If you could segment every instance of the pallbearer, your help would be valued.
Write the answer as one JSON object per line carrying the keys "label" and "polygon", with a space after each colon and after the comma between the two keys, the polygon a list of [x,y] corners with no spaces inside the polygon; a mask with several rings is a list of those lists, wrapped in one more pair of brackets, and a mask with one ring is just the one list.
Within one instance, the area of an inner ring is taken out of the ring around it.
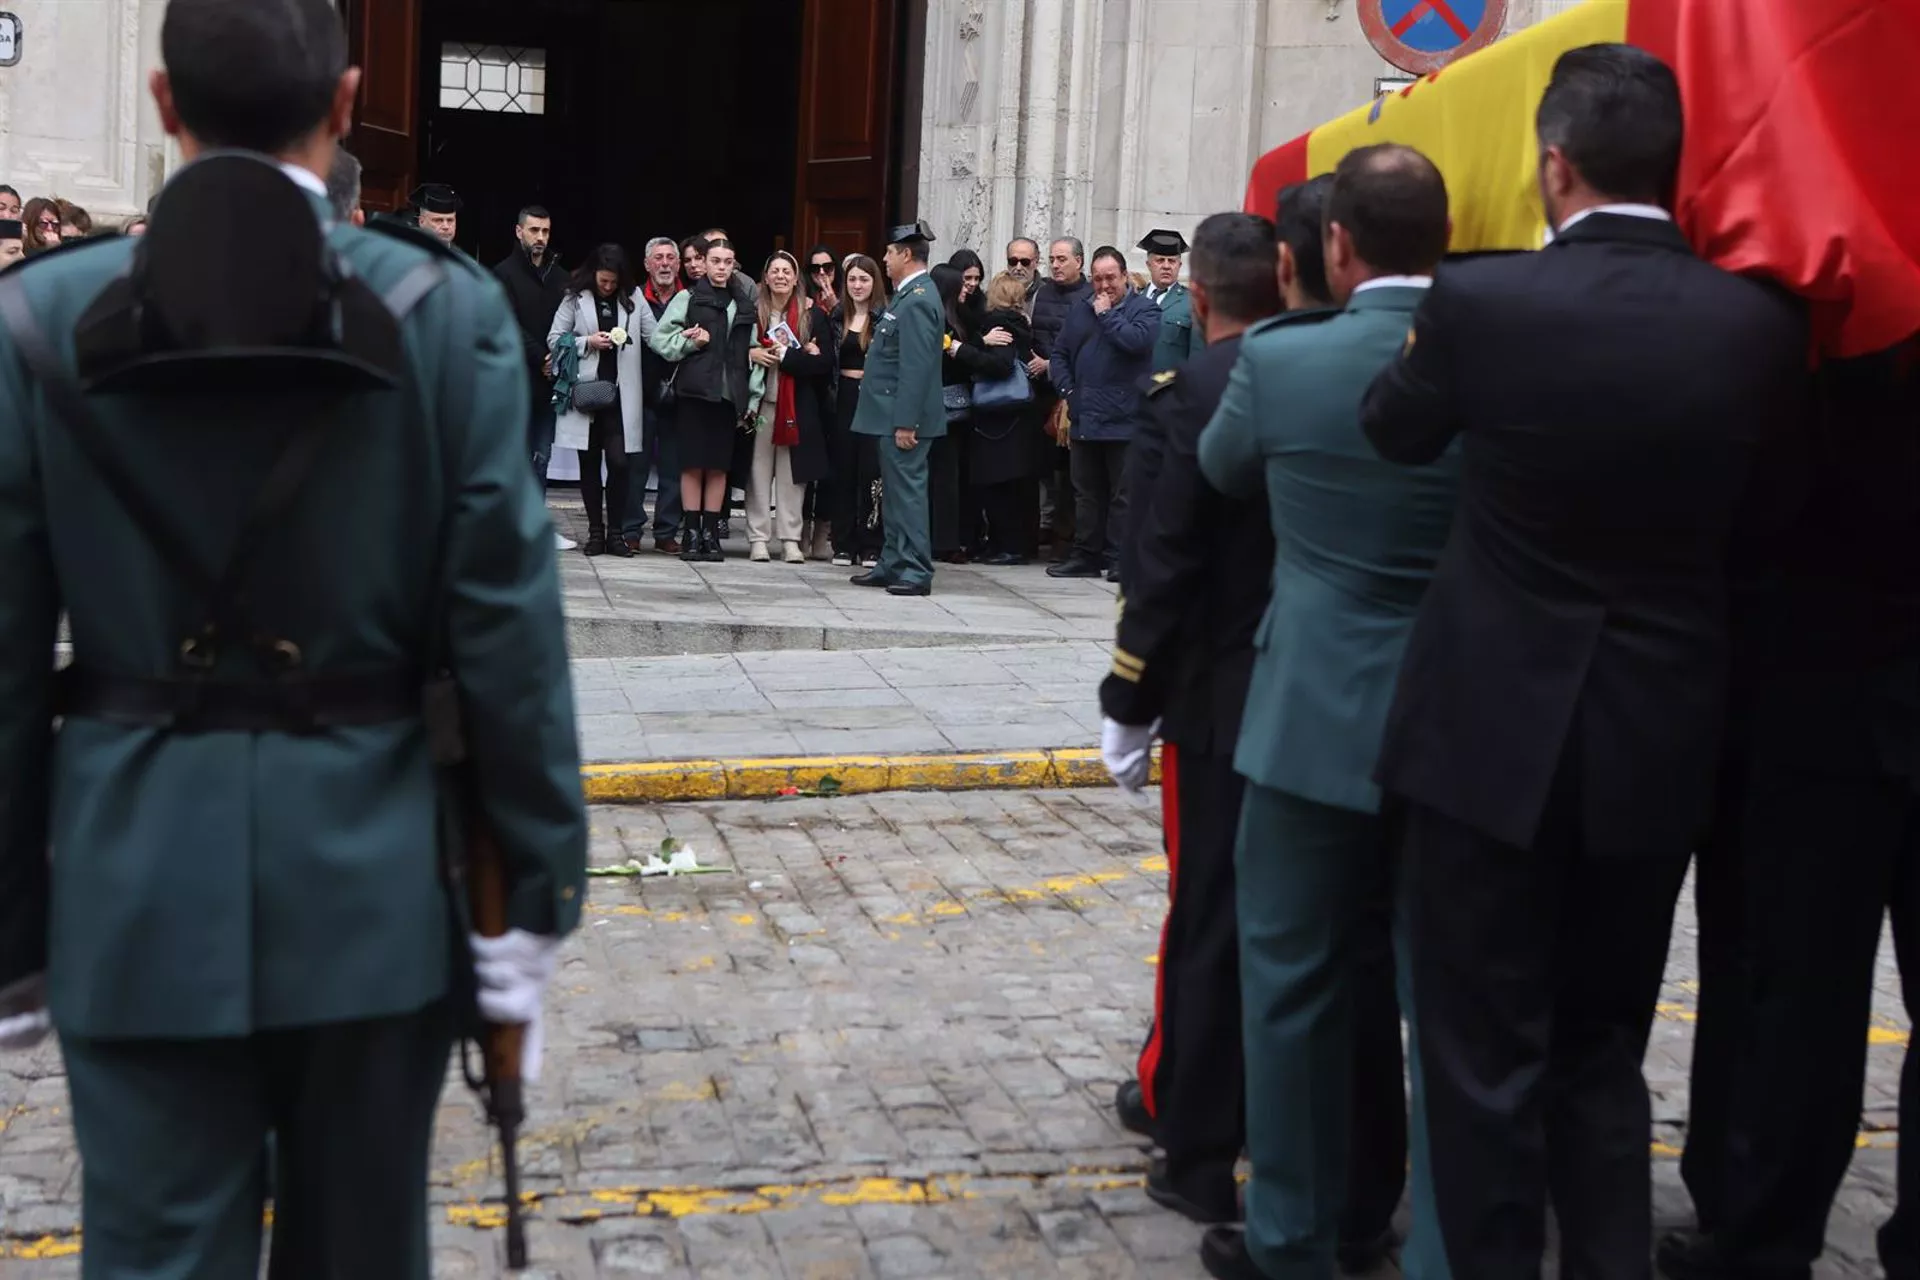
{"label": "pallbearer", "polygon": [[[321,180],[350,121],[359,79],[329,0],[171,0],[154,87],[159,119],[188,163],[161,192],[147,236],[94,241],[11,272],[0,289],[0,531],[10,552],[0,591],[0,771],[9,791],[0,837],[0,1045],[26,1046],[51,1023],[61,1034],[83,1171],[86,1276],[248,1278],[259,1274],[268,1136],[274,1137],[272,1274],[406,1280],[428,1275],[426,1184],[431,1133],[461,1006],[478,976],[481,1011],[503,1023],[534,1020],[559,941],[581,914],[586,833],[551,526],[526,462],[527,373],[517,325],[492,277],[430,235],[335,224]],[[434,763],[447,739],[427,731],[426,704],[461,712],[479,810],[504,863],[505,928],[472,966],[435,848],[443,806]],[[61,613],[70,618],[73,665],[55,680],[49,659]]]}

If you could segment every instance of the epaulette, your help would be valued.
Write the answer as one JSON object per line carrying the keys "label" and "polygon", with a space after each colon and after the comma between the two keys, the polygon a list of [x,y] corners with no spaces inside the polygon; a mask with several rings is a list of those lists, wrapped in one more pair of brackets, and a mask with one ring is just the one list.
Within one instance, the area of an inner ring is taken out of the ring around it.
{"label": "epaulette", "polygon": [[1248,337],[1289,326],[1317,324],[1343,313],[1341,308],[1328,306],[1290,311],[1257,323],[1246,331]]}
{"label": "epaulette", "polygon": [[1177,377],[1177,370],[1167,370],[1152,375],[1145,392],[1148,397],[1156,396],[1172,387]]}

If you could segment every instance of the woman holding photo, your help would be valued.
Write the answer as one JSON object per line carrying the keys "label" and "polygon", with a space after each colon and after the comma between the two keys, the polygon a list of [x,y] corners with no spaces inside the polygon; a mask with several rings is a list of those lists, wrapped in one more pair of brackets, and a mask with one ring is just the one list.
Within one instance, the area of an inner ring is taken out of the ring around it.
{"label": "woman holding photo", "polygon": [[806,485],[829,475],[825,425],[835,365],[831,351],[824,352],[817,338],[831,332],[827,317],[809,302],[802,287],[800,265],[791,253],[776,251],[760,273],[757,340],[749,355],[759,393],[753,404],[754,450],[745,512],[752,562],[768,562],[770,536],[778,536],[786,563],[805,563],[802,541]]}

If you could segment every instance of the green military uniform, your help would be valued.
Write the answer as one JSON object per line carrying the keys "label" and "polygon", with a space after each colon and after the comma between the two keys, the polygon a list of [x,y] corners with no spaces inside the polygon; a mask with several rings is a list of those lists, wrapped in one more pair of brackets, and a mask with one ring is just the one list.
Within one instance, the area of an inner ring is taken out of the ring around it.
{"label": "green military uniform", "polygon": [[[0,843],[0,981],[42,970],[67,1063],[85,1175],[86,1275],[253,1276],[259,1257],[266,1135],[278,1138],[276,1245],[328,1275],[426,1275],[424,1154],[453,1036],[455,930],[436,852],[437,780],[417,710],[298,732],[222,730],[203,710],[236,684],[317,688],[362,677],[409,694],[437,649],[457,672],[478,793],[506,864],[510,926],[550,938],[574,929],[583,905],[586,834],[570,683],[550,521],[524,461],[527,383],[518,328],[498,285],[468,258],[421,234],[334,226],[315,180],[274,216],[309,205],[337,259],[393,309],[397,388],[322,395],[198,384],[163,394],[85,394],[91,427],[121,456],[145,507],[210,574],[229,559],[250,508],[303,415],[322,414],[307,476],[264,529],[241,591],[246,627],[197,635],[208,592],[183,577],[114,487],[14,343],[0,355],[0,527],[11,565],[0,593],[0,771],[12,789]],[[83,362],[76,331],[147,241],[112,238],[33,262],[0,285],[35,320],[50,361],[72,372]],[[61,613],[69,617],[75,673],[163,690],[171,708],[154,721],[57,700],[50,659]],[[170,203],[163,192],[150,235],[165,231]]]}
{"label": "green military uniform", "polygon": [[[1188,287],[1177,280],[1163,292],[1148,291],[1148,295],[1161,310],[1161,323],[1152,358],[1153,373],[1163,372],[1182,365],[1206,343],[1195,323]],[[1154,230],[1142,239],[1136,246],[1152,255],[1181,256],[1189,250],[1187,243],[1176,231]]]}
{"label": "green military uniform", "polygon": [[[1365,389],[1406,340],[1420,288],[1380,287],[1356,292],[1346,311],[1296,313],[1250,331],[1219,408],[1200,440],[1200,466],[1213,486],[1238,497],[1265,492],[1277,545],[1272,598],[1255,640],[1256,656],[1234,764],[1248,782],[1235,860],[1248,1095],[1247,1250],[1267,1276],[1326,1275],[1331,1268],[1349,1152],[1350,1092],[1354,1071],[1353,974],[1363,929],[1391,884],[1389,852],[1373,771],[1406,640],[1450,527],[1458,478],[1453,460],[1423,470],[1381,461],[1359,430],[1358,407]],[[1425,1134],[1417,1123],[1410,1132],[1415,1233],[1407,1248],[1406,1275],[1418,1280],[1447,1274],[1434,1226]],[[1409,973],[1400,965],[1401,1009],[1411,1015]],[[1422,1092],[1417,1050],[1412,1056],[1416,1121]]]}
{"label": "green military uniform", "polygon": [[[872,573],[855,576],[860,585],[884,586],[899,594],[925,594],[930,590],[933,568],[928,487],[928,455],[932,440],[947,434],[942,382],[942,341],[945,330],[944,306],[930,276],[924,270],[902,282],[875,329],[867,355],[858,408],[851,430],[858,435],[877,436],[883,492],[884,544],[879,561]],[[923,222],[893,229],[889,245],[933,241],[931,230]],[[899,429],[914,429],[918,442],[910,449],[899,449],[892,438]]]}

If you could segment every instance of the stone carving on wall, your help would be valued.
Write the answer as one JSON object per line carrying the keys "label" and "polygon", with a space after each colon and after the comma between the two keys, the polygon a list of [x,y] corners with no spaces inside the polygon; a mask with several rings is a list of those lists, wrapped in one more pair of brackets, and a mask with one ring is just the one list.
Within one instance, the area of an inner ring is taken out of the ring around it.
{"label": "stone carving on wall", "polygon": [[973,109],[977,101],[981,78],[978,49],[985,23],[984,0],[969,0],[960,20],[957,34],[961,45],[964,74],[958,107],[958,119],[962,122],[971,122]]}

